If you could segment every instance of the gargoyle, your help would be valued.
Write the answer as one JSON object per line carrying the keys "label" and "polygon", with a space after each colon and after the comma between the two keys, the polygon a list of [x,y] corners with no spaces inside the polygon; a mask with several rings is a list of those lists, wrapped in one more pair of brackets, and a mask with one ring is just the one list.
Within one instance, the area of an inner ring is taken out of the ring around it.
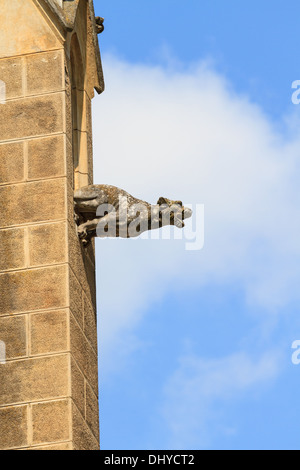
{"label": "gargoyle", "polygon": [[96,28],[97,34],[101,34],[104,30],[104,24],[103,26],[104,20],[104,18],[100,17],[96,16],[98,17],[95,17]]}
{"label": "gargoyle", "polygon": [[183,220],[192,216],[192,210],[184,207],[181,201],[175,201],[162,197],[159,198],[156,205],[152,205],[144,201],[135,198],[125,191],[114,186],[108,185],[90,185],[76,191],[74,196],[75,206],[75,217],[78,227],[78,234],[84,245],[88,245],[93,237],[99,237],[103,238],[112,237],[131,238],[136,237],[146,231],[159,228],[168,225],[174,225],[179,228],[183,228],[184,224]]}

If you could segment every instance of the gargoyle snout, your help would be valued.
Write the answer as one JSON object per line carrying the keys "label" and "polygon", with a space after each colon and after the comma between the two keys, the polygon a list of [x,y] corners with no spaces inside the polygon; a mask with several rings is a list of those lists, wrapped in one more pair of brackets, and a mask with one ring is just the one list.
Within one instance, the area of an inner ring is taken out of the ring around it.
{"label": "gargoyle snout", "polygon": [[192,217],[193,211],[191,209],[187,208],[183,208],[183,219],[186,219]]}

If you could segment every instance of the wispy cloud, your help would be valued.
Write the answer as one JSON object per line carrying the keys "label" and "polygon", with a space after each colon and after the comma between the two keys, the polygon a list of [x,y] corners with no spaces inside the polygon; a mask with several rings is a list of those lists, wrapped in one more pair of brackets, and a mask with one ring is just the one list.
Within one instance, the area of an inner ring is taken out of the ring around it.
{"label": "wispy cloud", "polygon": [[211,447],[213,439],[225,437],[239,433],[234,421],[224,414],[225,405],[232,400],[240,401],[244,399],[246,394],[257,394],[257,389],[262,393],[278,375],[281,367],[280,354],[275,350],[264,354],[262,357],[253,359],[243,352],[225,358],[213,360],[206,360],[194,355],[188,355],[180,358],[178,368],[168,380],[165,386],[164,395],[164,404],[161,411],[165,419],[167,431],[168,442],[164,443],[167,449],[207,449]]}
{"label": "wispy cloud", "polygon": [[267,312],[278,311],[289,302],[299,300],[300,250],[299,184],[297,178],[299,171],[299,150],[300,138],[291,130],[296,117],[287,120],[287,132],[282,134],[263,112],[245,96],[236,95],[227,82],[205,63],[196,64],[187,70],[130,64],[108,55],[103,60],[105,65],[106,91],[94,104],[95,170],[95,182],[117,185],[140,198],[154,203],[160,195],[178,199],[190,204],[205,203],[205,248],[199,252],[185,252],[183,241],[109,240],[98,240],[98,264],[100,321],[103,368],[118,364],[123,356],[140,345],[133,331],[154,300],[166,295],[171,285],[196,289],[207,283],[239,284],[243,289],[248,302],[261,307]]}

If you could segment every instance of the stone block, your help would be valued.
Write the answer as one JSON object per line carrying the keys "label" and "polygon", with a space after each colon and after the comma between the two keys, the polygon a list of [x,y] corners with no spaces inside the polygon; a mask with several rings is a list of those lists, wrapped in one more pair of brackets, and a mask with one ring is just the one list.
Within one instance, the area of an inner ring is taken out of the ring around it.
{"label": "stone block", "polygon": [[91,244],[86,251],[86,256],[82,259],[84,260],[84,264],[86,279],[84,280],[83,287],[88,299],[96,310],[96,285],[95,266],[93,258],[92,260],[93,252],[93,245]]}
{"label": "stone block", "polygon": [[67,351],[69,343],[68,322],[68,310],[61,310],[59,311],[53,311],[34,314],[30,315],[30,334],[31,342],[30,355],[40,355],[50,353]]}
{"label": "stone block", "polygon": [[0,424],[1,428],[0,437],[0,446],[1,450],[6,450],[20,447],[28,445],[27,432],[27,425],[28,413],[27,406],[16,406],[12,407],[0,408]]}
{"label": "stone block", "polygon": [[19,56],[23,54],[35,53],[46,50],[55,49],[62,47],[58,34],[51,27],[49,19],[45,18],[37,7],[34,2],[30,1],[16,0],[10,0],[5,2],[5,8],[1,8],[0,13],[0,22],[1,26],[0,35],[0,57],[4,57]]}
{"label": "stone block", "polygon": [[[78,242],[77,226],[74,219],[74,191],[70,184],[70,180],[68,178],[67,187],[67,217],[73,231],[73,234],[77,240]],[[72,174],[73,176],[73,171]]]}
{"label": "stone block", "polygon": [[0,122],[0,140],[13,140],[28,137],[49,135],[55,133],[64,132],[63,111],[63,93],[58,93],[49,95],[8,101],[5,105],[1,105]]}
{"label": "stone block", "polygon": [[67,271],[66,266],[56,266],[39,269],[34,269],[23,271],[1,274],[0,277],[0,290],[1,294],[0,311],[0,316],[15,313],[22,313],[37,310],[41,310],[63,308],[67,306]]}
{"label": "stone block", "polygon": [[96,286],[95,275],[94,254],[94,249],[92,244],[87,248],[83,248],[82,244],[78,238],[75,224],[71,222],[69,225],[69,259],[73,272],[75,272],[78,277],[78,280],[84,291],[88,299],[92,304],[95,309],[96,306]]}
{"label": "stone block", "polygon": [[97,352],[97,314],[92,304],[88,299],[86,295],[84,293],[83,297],[83,301],[84,323],[84,331],[85,335],[91,344],[95,352]]}
{"label": "stone block", "polygon": [[20,225],[30,223],[56,220],[65,218],[66,214],[65,189],[65,183],[64,179],[57,179],[53,180],[47,180],[14,185],[0,186],[1,216],[1,224],[3,228],[10,226]]}
{"label": "stone block", "polygon": [[8,59],[4,59],[0,60],[0,80],[5,83],[6,93],[6,99],[10,99],[24,96],[23,95],[23,90],[22,75],[23,77],[22,68],[22,59],[18,57]]}
{"label": "stone block", "polygon": [[87,137],[87,146],[88,160],[89,178],[89,185],[93,184],[93,178],[94,180],[93,173],[93,141],[92,134],[88,134]]}
{"label": "stone block", "polygon": [[10,270],[14,269],[25,268],[25,248],[24,229],[9,229],[7,230],[0,230],[0,271]]}
{"label": "stone block", "polygon": [[14,359],[28,356],[27,355],[27,324],[25,315],[18,316],[0,317],[0,341],[3,341],[5,343],[6,351],[6,360]]}
{"label": "stone block", "polygon": [[70,318],[70,346],[71,352],[78,365],[85,375],[90,385],[94,391],[97,396],[98,392],[98,372],[97,355],[94,351],[84,335],[83,332],[71,315]]}
{"label": "stone block", "polygon": [[65,442],[63,443],[59,443],[51,445],[43,446],[32,447],[25,450],[36,451],[69,451],[73,450],[73,447],[71,442]]}
{"label": "stone block", "polygon": [[89,124],[89,120],[91,119],[91,100],[87,94],[86,91],[81,90],[77,90],[76,95],[77,111],[78,109],[77,116],[77,129],[83,132],[91,131],[91,128]]}
{"label": "stone block", "polygon": [[92,433],[81,414],[74,403],[72,407],[73,423],[73,441],[74,449],[78,451],[83,450],[88,451],[86,450],[94,451],[99,450],[99,443]]}
{"label": "stone block", "polygon": [[83,416],[85,415],[85,381],[84,376],[82,372],[78,366],[73,358],[71,358],[71,394],[72,398]]}
{"label": "stone block", "polygon": [[62,441],[66,441],[70,439],[71,419],[71,408],[69,404],[69,400],[60,400],[44,403],[32,404],[32,444],[34,445],[46,443],[50,443]]}
{"label": "stone block", "polygon": [[82,296],[83,290],[72,270],[70,268],[69,277],[69,303],[71,311],[74,316],[79,324],[82,329],[83,327],[83,320],[84,316],[83,309],[83,301]]}
{"label": "stone block", "polygon": [[0,366],[0,381],[1,385],[0,392],[0,405],[9,405],[44,400],[49,400],[59,398],[63,398],[68,396],[70,379],[69,374],[69,358],[66,353],[65,355],[52,356],[14,361],[10,361],[5,364]]}
{"label": "stone block", "polygon": [[70,143],[72,143],[73,139],[73,127],[72,106],[72,94],[70,85],[67,85],[65,93],[65,116],[66,136]]}
{"label": "stone block", "polygon": [[90,386],[86,382],[86,421],[92,432],[98,441],[99,441],[100,436],[98,435],[100,434],[99,429],[99,405],[97,396],[95,395]]}
{"label": "stone block", "polygon": [[69,140],[66,138],[66,169],[68,184],[71,186],[72,190],[72,195],[73,197],[74,187],[74,172],[73,155],[72,146]]}
{"label": "stone block", "polygon": [[28,231],[29,233],[29,252],[30,266],[38,266],[63,263],[67,261],[67,234],[66,223],[61,223],[38,225],[33,227],[29,227]]}
{"label": "stone block", "polygon": [[9,183],[20,182],[24,180],[24,143],[19,143],[1,144],[0,147],[0,184]]}
{"label": "stone block", "polygon": [[63,56],[62,51],[53,51],[49,52],[31,55],[26,57],[27,71],[27,95],[46,93],[62,90],[64,85],[63,76]]}
{"label": "stone block", "polygon": [[54,177],[63,176],[66,174],[65,166],[66,168],[65,159],[65,139],[63,134],[58,136],[30,140],[28,144],[28,179],[31,180]]}

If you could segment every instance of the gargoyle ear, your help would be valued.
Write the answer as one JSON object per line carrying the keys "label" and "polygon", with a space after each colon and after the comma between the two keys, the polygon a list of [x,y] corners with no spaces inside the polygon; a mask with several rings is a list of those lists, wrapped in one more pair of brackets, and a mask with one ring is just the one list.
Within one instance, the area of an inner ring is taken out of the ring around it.
{"label": "gargoyle ear", "polygon": [[183,205],[182,201],[175,201],[174,203],[177,205],[181,206],[182,208],[183,206]]}
{"label": "gargoyle ear", "polygon": [[162,197],[160,197],[157,202],[158,205],[162,205],[167,204],[167,202],[166,198]]}

